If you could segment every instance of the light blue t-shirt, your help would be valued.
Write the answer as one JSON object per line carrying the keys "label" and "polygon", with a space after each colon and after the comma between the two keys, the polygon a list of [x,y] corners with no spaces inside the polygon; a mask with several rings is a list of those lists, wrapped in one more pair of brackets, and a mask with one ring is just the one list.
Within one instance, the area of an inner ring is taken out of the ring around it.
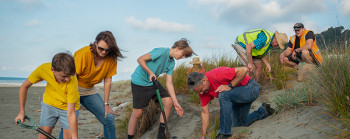
{"label": "light blue t-shirt", "polygon": [[[174,58],[170,58],[169,54],[170,50],[169,48],[156,48],[149,52],[150,55],[151,53],[151,60],[147,61],[146,62],[147,65],[152,72],[158,77],[160,74],[165,73],[172,75],[175,64]],[[142,86],[151,86],[154,84],[153,83],[149,81],[149,74],[139,65],[131,76],[131,80],[134,84]]]}

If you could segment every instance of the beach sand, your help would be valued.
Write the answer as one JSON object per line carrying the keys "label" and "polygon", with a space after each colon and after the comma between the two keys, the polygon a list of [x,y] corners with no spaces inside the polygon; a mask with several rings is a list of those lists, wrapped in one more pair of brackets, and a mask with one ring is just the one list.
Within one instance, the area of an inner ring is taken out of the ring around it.
{"label": "beach sand", "polygon": [[[38,134],[36,130],[28,129],[15,125],[14,119],[18,114],[20,109],[19,106],[19,96],[18,98],[19,90],[19,86],[14,86],[10,87],[0,87],[0,104],[1,102],[0,108],[1,112],[0,113],[0,139],[21,139],[25,138],[32,139],[37,138]],[[92,114],[86,110],[80,110],[79,118],[78,123],[78,132],[79,138],[86,139],[93,138],[103,132],[102,126]],[[29,87],[26,103],[26,115],[30,116],[34,120],[36,125],[40,126],[40,112],[41,106],[42,96],[45,90],[45,87]],[[60,124],[58,121],[53,131],[52,135],[57,138],[58,138],[60,128]],[[27,120],[25,124],[30,124]]]}
{"label": "beach sand", "polygon": [[[317,116],[329,122],[334,123],[324,112],[326,108],[318,103],[314,106],[305,106],[298,108],[289,110],[270,116],[263,120],[257,121],[248,127],[236,127],[231,129],[235,134],[240,133],[245,133],[243,137],[246,138],[257,138],[261,139],[278,138],[284,139],[295,138],[299,139],[308,138],[328,139],[333,136],[324,133],[323,131],[336,134],[338,132],[320,120]],[[33,130],[20,127],[14,124],[14,119],[17,115],[19,111],[18,95],[19,87],[0,87],[0,99],[1,103],[0,108],[1,111],[0,116],[0,139],[8,139],[37,138],[37,132]],[[181,117],[177,116],[173,108],[168,125],[172,136],[177,136],[178,139],[186,139],[199,138],[201,134],[201,122],[200,117],[201,109],[201,105],[194,105],[190,100],[190,95],[177,95],[178,100],[184,111],[184,115]],[[80,110],[78,125],[79,138],[86,139],[92,138],[94,139],[103,133],[102,125],[99,122],[91,113],[86,110]],[[37,111],[41,109],[40,103],[45,89],[44,87],[30,87],[28,93],[26,107],[26,114],[33,118],[38,126],[39,124],[40,116],[40,112]],[[253,103],[251,111],[255,110],[260,107],[262,102],[267,102],[272,104],[272,108],[277,106],[273,103],[273,99],[276,95],[284,93],[282,90],[274,91],[267,90],[268,94],[262,95]],[[132,102],[129,86],[125,96],[126,97],[119,97],[120,92],[111,92],[110,100],[111,102],[112,108],[125,103],[131,104]],[[219,115],[219,106],[218,99],[214,99],[210,105],[210,124],[214,125],[214,117]],[[158,132],[159,121],[140,138],[145,139],[155,139]],[[122,119],[125,114],[122,110],[116,110],[116,119]],[[52,134],[52,136],[58,137],[60,126],[58,122]],[[301,86],[302,82],[296,82],[293,86]],[[118,138],[127,138],[123,135],[117,135]],[[103,96],[101,87],[98,91]],[[209,132],[212,133],[211,129]]]}

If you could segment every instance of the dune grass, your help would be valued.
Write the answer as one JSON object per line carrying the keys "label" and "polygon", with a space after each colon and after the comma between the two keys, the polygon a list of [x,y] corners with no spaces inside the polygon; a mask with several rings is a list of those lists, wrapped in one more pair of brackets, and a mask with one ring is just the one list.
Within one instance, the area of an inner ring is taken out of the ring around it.
{"label": "dune grass", "polygon": [[305,87],[304,86],[301,90],[291,89],[283,90],[283,93],[279,95],[275,96],[274,101],[277,106],[276,111],[278,113],[280,113],[286,110],[288,110],[294,108],[294,109],[301,105],[304,106],[308,104],[311,99],[310,98],[311,96],[315,96]]}
{"label": "dune grass", "polygon": [[268,73],[266,70],[266,65],[265,68],[263,70],[262,77],[259,79],[261,79],[260,84],[264,85],[270,82],[271,83],[273,83],[278,90],[280,90],[284,88],[290,88],[290,86],[287,82],[296,78],[296,74],[297,70],[293,68],[291,68],[284,66],[280,63],[280,58],[279,60],[280,55],[283,51],[284,50],[276,49],[272,49],[265,57],[267,58],[270,64],[271,68],[271,73]]}
{"label": "dune grass", "polygon": [[349,101],[350,93],[350,63],[349,65],[350,57],[350,49],[336,49],[324,52],[323,57],[324,60],[321,67],[317,69],[318,73],[314,76],[312,76],[313,83],[315,83],[311,85],[318,86],[315,88],[319,88],[314,92],[321,94],[321,101],[328,107],[330,116],[337,121],[340,125],[347,130],[338,129],[341,133],[341,138],[350,138],[350,99]]}

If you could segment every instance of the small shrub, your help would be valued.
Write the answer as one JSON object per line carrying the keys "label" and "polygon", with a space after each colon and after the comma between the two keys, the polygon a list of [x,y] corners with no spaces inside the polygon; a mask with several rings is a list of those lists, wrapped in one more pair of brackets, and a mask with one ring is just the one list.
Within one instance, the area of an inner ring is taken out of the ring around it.
{"label": "small shrub", "polygon": [[278,95],[274,98],[274,101],[277,106],[277,112],[281,112],[285,110],[292,109],[290,108],[295,108],[299,105],[304,105],[304,103],[308,103],[310,94],[309,95],[309,91],[305,88],[301,89],[303,90],[297,91],[295,89],[291,90],[284,90],[284,92],[282,94]]}

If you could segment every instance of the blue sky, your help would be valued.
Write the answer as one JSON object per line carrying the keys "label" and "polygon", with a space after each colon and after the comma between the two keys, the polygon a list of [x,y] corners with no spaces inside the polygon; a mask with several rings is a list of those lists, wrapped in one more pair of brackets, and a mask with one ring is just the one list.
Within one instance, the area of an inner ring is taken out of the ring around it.
{"label": "blue sky", "polygon": [[[97,1],[85,0],[70,1],[66,0],[0,0],[0,76],[7,77],[27,77],[36,67],[45,62],[49,62],[56,53],[68,50],[72,53],[94,41],[97,34],[102,31],[109,30],[115,35],[119,47],[124,50],[123,55],[128,57],[118,62],[117,75],[113,76],[113,80],[127,80],[137,66],[136,58],[158,47],[171,47],[174,42],[182,38],[186,38],[190,41],[190,45],[198,55],[202,59],[213,54],[227,53],[237,57],[231,46],[236,36],[251,29],[263,28],[273,32],[277,30],[290,36],[294,34],[292,26],[297,22],[303,22],[305,27],[319,33],[330,27],[341,25],[348,29],[350,28],[350,0],[344,0],[179,0],[175,1],[159,0],[136,1],[116,0],[101,0]],[[190,62],[192,58],[176,61],[179,62]]]}

